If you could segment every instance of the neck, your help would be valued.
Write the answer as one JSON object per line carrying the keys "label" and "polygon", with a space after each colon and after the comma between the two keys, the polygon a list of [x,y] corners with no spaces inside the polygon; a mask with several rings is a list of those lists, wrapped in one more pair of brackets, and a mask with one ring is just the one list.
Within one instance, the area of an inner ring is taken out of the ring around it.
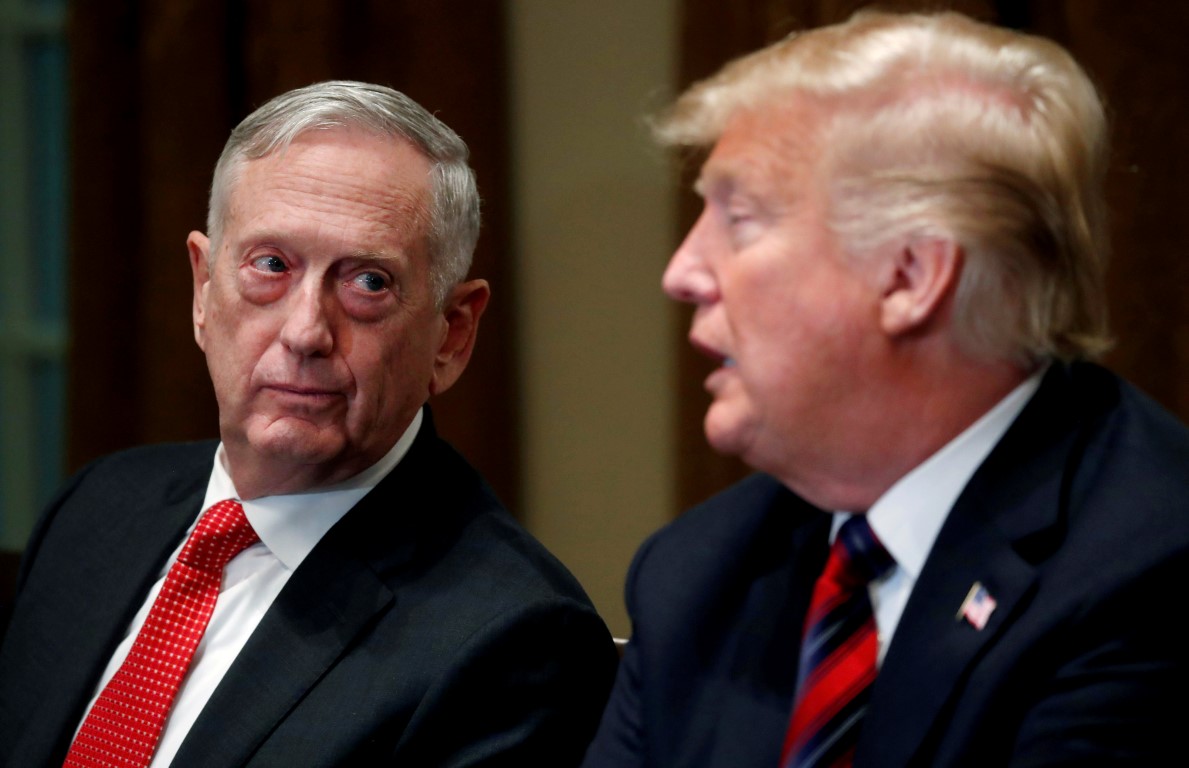
{"label": "neck", "polygon": [[253,451],[240,451],[225,441],[226,469],[239,497],[244,500],[309,492],[345,481],[365,470],[372,463],[362,458],[357,462],[326,462],[306,463],[294,458],[264,457]]}
{"label": "neck", "polygon": [[821,509],[863,511],[869,508],[895,483],[967,429],[1024,381],[1033,372],[1011,363],[975,361],[968,357],[953,355],[939,361],[905,360],[872,378],[872,394],[868,407],[862,410],[857,420],[848,426],[847,450],[836,452],[840,459],[816,480],[780,477],[784,483]]}

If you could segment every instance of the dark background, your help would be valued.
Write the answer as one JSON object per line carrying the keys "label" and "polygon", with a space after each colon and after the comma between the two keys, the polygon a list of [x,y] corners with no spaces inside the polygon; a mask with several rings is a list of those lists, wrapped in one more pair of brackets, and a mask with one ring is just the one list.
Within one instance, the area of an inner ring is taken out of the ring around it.
{"label": "dark background", "polygon": [[[434,111],[469,142],[484,201],[484,227],[473,273],[491,280],[495,293],[471,367],[455,388],[433,404],[441,431],[479,467],[514,511],[522,498],[518,366],[512,188],[508,13],[517,0],[78,0],[70,5],[70,301],[67,472],[102,454],[140,443],[216,437],[216,409],[203,359],[191,337],[191,287],[183,240],[190,229],[204,229],[207,189],[215,160],[230,129],[255,107],[286,89],[325,79],[354,78],[393,85]],[[1070,49],[1100,86],[1114,120],[1114,155],[1109,184],[1114,258],[1109,279],[1110,308],[1118,344],[1105,362],[1189,421],[1189,267],[1184,256],[1187,198],[1181,181],[1189,170],[1189,50],[1189,4],[1173,0],[971,0],[964,2],[886,2],[888,8],[955,8],[985,20],[1049,36]],[[841,20],[865,3],[858,0],[662,0],[677,10],[676,82],[655,84],[679,88],[712,72],[727,60],[798,29]],[[676,458],[672,514],[723,487],[746,470],[708,450],[700,427],[708,398],[701,388],[709,364],[691,353],[685,339],[689,310],[675,306],[671,347],[678,360],[672,386],[677,395],[671,438]],[[612,545],[583,539],[580,546],[597,549],[586,568],[620,575],[629,552],[605,552]],[[695,216],[697,201],[685,190],[673,198],[681,216],[671,236],[674,247]],[[0,556],[0,610],[10,594],[16,555]],[[625,527],[614,519],[642,513],[627,507],[588,525]],[[604,49],[609,65],[626,57],[611,43]],[[580,487],[584,477],[563,478]]]}
{"label": "dark background", "polygon": [[[210,171],[230,128],[255,106],[281,91],[321,79],[354,78],[392,84],[429,107],[468,140],[485,202],[484,227],[474,272],[490,279],[502,300],[491,305],[472,366],[456,388],[434,404],[442,432],[475,462],[514,509],[519,495],[516,359],[510,245],[508,106],[504,6],[495,0],[178,0],[167,3],[109,0],[77,3],[72,12],[73,134],[71,312],[73,346],[69,398],[69,470],[100,454],[138,443],[215,436],[216,411],[205,369],[189,328],[190,279],[182,242],[189,229],[202,229]],[[1114,258],[1109,281],[1111,312],[1118,343],[1106,362],[1180,415],[1189,419],[1189,318],[1183,178],[1188,170],[1189,58],[1189,5],[1178,2],[1115,2],[1111,0],[971,0],[967,2],[890,2],[889,8],[957,8],[976,17],[1049,36],[1070,48],[1100,85],[1115,120],[1115,155],[1109,182]],[[800,28],[841,20],[864,3],[839,0],[680,0],[680,85],[712,72],[728,59]],[[710,453],[701,434],[706,363],[689,352],[682,319],[672,343],[679,350],[676,495],[681,506],[705,497],[744,472],[741,466]],[[683,192],[681,231],[692,221],[697,202]]]}

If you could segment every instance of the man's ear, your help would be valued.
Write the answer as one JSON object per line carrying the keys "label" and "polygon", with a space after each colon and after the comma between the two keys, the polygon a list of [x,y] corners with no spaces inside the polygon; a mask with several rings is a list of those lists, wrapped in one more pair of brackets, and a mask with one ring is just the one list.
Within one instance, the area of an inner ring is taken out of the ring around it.
{"label": "man's ear", "polygon": [[192,316],[195,338],[199,347],[205,351],[204,338],[207,289],[210,280],[209,239],[202,232],[192,231],[187,238],[187,245],[193,278],[193,299]]}
{"label": "man's ear", "polygon": [[446,323],[446,328],[435,357],[433,374],[430,383],[430,395],[436,395],[446,391],[456,382],[469,362],[476,338],[479,321],[490,299],[490,288],[486,280],[473,280],[458,285],[452,291],[443,310],[443,317]]}
{"label": "man's ear", "polygon": [[888,336],[898,336],[919,330],[936,317],[947,298],[956,288],[961,269],[962,251],[952,239],[937,237],[915,237],[893,254],[891,263],[885,264],[881,289],[880,312],[881,327]]}

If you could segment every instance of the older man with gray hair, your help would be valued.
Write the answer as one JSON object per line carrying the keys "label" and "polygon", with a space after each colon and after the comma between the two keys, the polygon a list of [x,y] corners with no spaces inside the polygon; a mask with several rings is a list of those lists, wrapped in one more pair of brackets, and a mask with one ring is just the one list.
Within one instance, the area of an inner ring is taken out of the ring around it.
{"label": "older man with gray hair", "polygon": [[689,341],[720,365],[705,381],[713,400],[703,422],[710,444],[763,472],[685,514],[643,545],[630,571],[626,596],[634,627],[609,707],[585,764],[590,768],[840,766],[1160,765],[1178,763],[1188,656],[1173,628],[1189,557],[1189,431],[1139,392],[1088,360],[1106,347],[1104,272],[1107,239],[1102,197],[1107,142],[1103,108],[1090,81],[1068,53],[1050,41],[974,22],[964,16],[863,13],[842,24],[801,33],[732,63],[686,92],[657,126],[664,143],[710,148],[696,185],[705,207],[662,278],[666,293],[695,307]]}
{"label": "older man with gray hair", "polygon": [[0,764],[259,766],[389,764],[420,766],[564,765],[577,763],[597,723],[617,662],[608,632],[573,577],[510,517],[479,475],[436,434],[425,401],[450,387],[466,368],[490,291],[485,281],[466,279],[479,228],[479,200],[465,145],[455,133],[402,93],[357,82],[327,82],[283,94],[257,110],[234,130],[215,169],[207,230],[188,237],[195,339],[205,353],[219,408],[221,442],[139,448],[99,460],[75,476],[44,514],[27,548],[9,633],[0,652]]}

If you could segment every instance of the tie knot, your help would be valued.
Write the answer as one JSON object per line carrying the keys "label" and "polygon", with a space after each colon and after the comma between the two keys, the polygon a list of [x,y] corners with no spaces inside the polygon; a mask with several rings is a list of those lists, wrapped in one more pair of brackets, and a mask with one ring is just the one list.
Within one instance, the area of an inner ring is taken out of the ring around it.
{"label": "tie knot", "polygon": [[880,577],[894,565],[894,560],[876,536],[865,515],[853,515],[840,527],[831,552],[830,562],[834,569],[834,578],[840,583],[853,587],[864,585]]}
{"label": "tie knot", "polygon": [[260,539],[246,518],[242,505],[237,501],[229,499],[214,504],[204,512],[179,556],[179,561],[199,570],[221,572],[232,557]]}

